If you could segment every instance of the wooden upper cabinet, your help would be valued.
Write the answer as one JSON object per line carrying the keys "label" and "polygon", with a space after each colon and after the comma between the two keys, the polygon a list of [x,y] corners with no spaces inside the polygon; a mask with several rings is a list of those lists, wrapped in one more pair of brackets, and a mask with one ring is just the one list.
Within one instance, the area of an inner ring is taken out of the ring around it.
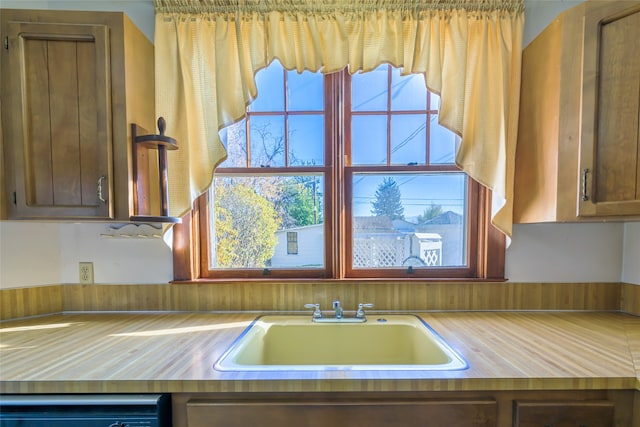
{"label": "wooden upper cabinet", "polygon": [[640,96],[639,86],[640,70],[640,4],[635,1],[604,2],[588,1],[560,14],[523,52],[520,114],[515,171],[514,223],[637,219],[640,215],[640,145],[638,140]]}
{"label": "wooden upper cabinet", "polygon": [[631,7],[613,2],[605,7],[585,13],[585,21],[582,111],[582,130],[580,160],[581,184],[581,195],[579,201],[579,215],[640,215],[640,2]]}
{"label": "wooden upper cabinet", "polygon": [[6,217],[13,219],[81,219],[128,220],[132,213],[132,154],[129,125],[134,122],[154,130],[154,99],[153,48],[151,43],[122,13],[100,12],[74,12],[19,10],[2,10],[2,37],[4,41],[2,52],[2,140],[4,155]]}
{"label": "wooden upper cabinet", "polygon": [[11,114],[9,126],[14,125],[14,140],[23,143],[12,144],[15,173],[16,212],[17,216],[91,216],[109,218],[113,216],[111,200],[113,176],[108,154],[112,148],[111,135],[107,126],[111,119],[111,102],[109,88],[108,28],[104,26],[8,22],[9,50],[9,74],[15,96],[11,96],[9,107]]}

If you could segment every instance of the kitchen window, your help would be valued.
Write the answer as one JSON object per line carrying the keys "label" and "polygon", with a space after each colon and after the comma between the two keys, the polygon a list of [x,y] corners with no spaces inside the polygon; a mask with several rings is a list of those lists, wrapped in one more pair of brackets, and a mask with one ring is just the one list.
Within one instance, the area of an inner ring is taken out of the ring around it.
{"label": "kitchen window", "polygon": [[[256,75],[258,97],[247,109],[246,118],[219,132],[229,157],[216,168],[211,190],[200,198],[194,211],[193,232],[201,237],[194,248],[191,270],[200,270],[196,277],[207,279],[259,278],[364,278],[474,279],[503,278],[504,245],[501,236],[489,223],[490,193],[454,165],[459,137],[438,124],[439,96],[426,90],[423,75],[402,75],[400,70],[385,63],[371,72],[351,75],[345,71],[326,75],[320,73],[287,71],[275,61]],[[178,266],[185,263],[185,251],[177,250]],[[177,227],[177,242],[186,233]]]}

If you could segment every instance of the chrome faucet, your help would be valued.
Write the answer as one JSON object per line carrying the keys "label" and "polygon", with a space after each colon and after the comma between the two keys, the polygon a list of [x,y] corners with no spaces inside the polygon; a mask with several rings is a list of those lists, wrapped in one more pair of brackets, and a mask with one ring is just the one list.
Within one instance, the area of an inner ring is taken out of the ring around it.
{"label": "chrome faucet", "polygon": [[343,317],[343,309],[339,300],[335,300],[337,301],[333,301],[333,308],[335,311],[335,318],[338,319],[342,319]]}
{"label": "chrome faucet", "polygon": [[364,308],[373,308],[374,304],[370,303],[360,303],[359,302],[357,311],[355,317],[358,319],[366,319],[365,315]]}
{"label": "chrome faucet", "polygon": [[358,304],[358,307],[354,317],[344,317],[344,310],[339,300],[332,301],[332,307],[335,312],[334,317],[324,317],[319,304],[316,303],[312,304],[305,304],[304,307],[308,309],[313,309],[312,321],[319,323],[362,323],[367,322],[364,309],[373,307],[373,304],[367,303],[362,303]]}
{"label": "chrome faucet", "polygon": [[315,320],[322,319],[322,312],[320,308],[320,304],[305,304],[304,307],[310,309],[314,309],[314,311],[312,317]]}

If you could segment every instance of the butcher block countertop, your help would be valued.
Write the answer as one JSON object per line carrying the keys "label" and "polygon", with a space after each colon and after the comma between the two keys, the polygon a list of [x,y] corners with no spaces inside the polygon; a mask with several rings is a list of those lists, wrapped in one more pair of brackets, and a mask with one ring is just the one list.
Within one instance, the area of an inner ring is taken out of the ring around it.
{"label": "butcher block countertop", "polygon": [[[254,313],[95,313],[59,314],[0,323],[0,393],[222,392],[375,391],[548,390],[640,389],[640,317],[610,312],[439,312],[418,314],[467,360],[469,369],[449,372],[351,371],[248,373],[214,371],[213,365],[238,335],[258,316]],[[384,314],[369,313],[370,317]]]}

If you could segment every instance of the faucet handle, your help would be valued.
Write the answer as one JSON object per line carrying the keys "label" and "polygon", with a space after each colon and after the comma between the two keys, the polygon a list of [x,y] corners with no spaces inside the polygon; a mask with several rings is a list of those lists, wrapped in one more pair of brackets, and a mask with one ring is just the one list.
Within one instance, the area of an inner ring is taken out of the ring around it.
{"label": "faucet handle", "polygon": [[314,309],[313,316],[312,314],[313,319],[318,319],[322,318],[322,313],[320,309],[320,304],[316,304],[318,303],[314,304],[306,304],[305,303],[304,308],[310,309]]}
{"label": "faucet handle", "polygon": [[365,315],[364,308],[373,308],[374,306],[374,304],[370,303],[360,303],[359,302],[358,307],[356,314],[356,318],[365,318]]}

